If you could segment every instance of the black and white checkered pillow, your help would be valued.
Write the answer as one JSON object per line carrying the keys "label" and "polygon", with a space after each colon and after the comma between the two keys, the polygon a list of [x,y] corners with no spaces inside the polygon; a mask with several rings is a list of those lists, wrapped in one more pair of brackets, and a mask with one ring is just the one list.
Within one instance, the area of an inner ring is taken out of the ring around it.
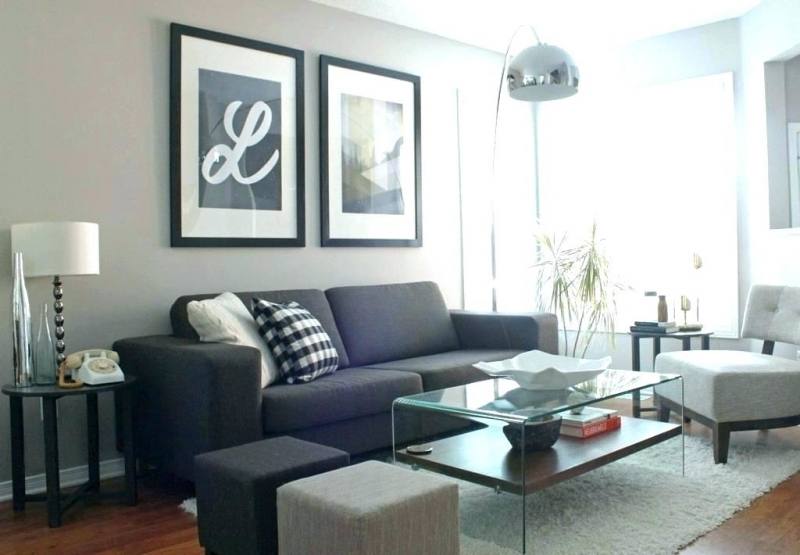
{"label": "black and white checkered pillow", "polygon": [[320,376],[335,372],[339,363],[338,353],[332,343],[330,337],[315,317],[298,303],[294,302],[284,305],[253,298],[252,303],[253,312],[260,334],[264,338],[276,361],[281,375],[287,383],[309,382]]}

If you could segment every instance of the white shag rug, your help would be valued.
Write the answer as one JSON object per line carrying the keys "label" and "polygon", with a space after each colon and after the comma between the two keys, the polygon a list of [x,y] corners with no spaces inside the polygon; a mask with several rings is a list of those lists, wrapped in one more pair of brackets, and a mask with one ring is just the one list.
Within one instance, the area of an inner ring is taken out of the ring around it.
{"label": "white shag rug", "polygon": [[[731,447],[728,465],[713,465],[710,442],[698,438],[686,437],[686,477],[680,476],[681,441],[678,437],[527,497],[528,553],[562,555],[581,553],[625,555],[630,554],[671,554],[719,525],[773,487],[800,470],[800,451],[757,445]],[[461,555],[510,555],[519,553],[521,530],[521,502],[518,496],[494,493],[490,488],[460,481]],[[195,499],[187,499],[180,507],[196,515]]]}

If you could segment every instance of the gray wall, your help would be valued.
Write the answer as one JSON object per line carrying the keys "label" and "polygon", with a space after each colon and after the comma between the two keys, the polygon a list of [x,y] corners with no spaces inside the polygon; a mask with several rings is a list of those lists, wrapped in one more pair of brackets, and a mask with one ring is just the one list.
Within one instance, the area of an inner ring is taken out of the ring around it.
{"label": "gray wall", "polygon": [[800,122],[800,57],[795,57],[785,63],[785,83],[786,105],[786,114],[787,122]]}
{"label": "gray wall", "polygon": [[[740,136],[747,142],[741,158],[745,168],[745,178],[740,201],[740,241],[741,279],[744,286],[761,283],[800,285],[800,268],[794,255],[800,244],[800,234],[797,229],[779,231],[770,229],[768,134],[765,86],[765,63],[771,61],[785,61],[800,54],[800,37],[797,32],[800,25],[800,2],[780,0],[763,0],[758,6],[740,19],[743,87],[740,99],[743,109],[743,123],[739,130]],[[776,352],[795,358],[795,348],[784,345]]]}
{"label": "gray wall", "polygon": [[[103,0],[6,0],[0,3],[0,107],[2,163],[0,167],[0,299],[10,295],[10,223],[59,219],[99,221],[101,229],[101,276],[65,278],[68,351],[109,344],[120,337],[169,332],[167,307],[177,295],[197,292],[330,286],[428,279],[439,281],[451,307],[460,302],[456,89],[465,78],[470,86],[493,86],[502,57],[473,47],[300,0],[109,1]],[[302,249],[170,249],[169,244],[168,116],[169,23],[173,21],[302,49],[306,52],[306,202],[308,247]],[[422,112],[424,248],[417,249],[319,248],[318,115],[318,61],[320,52],[421,75],[422,79]],[[65,401],[61,404],[60,431],[63,467],[85,464],[84,413],[82,403]],[[42,472],[38,405],[26,403],[28,474]],[[0,382],[11,380],[9,303],[0,301]],[[6,398],[0,399],[0,482],[10,478]],[[103,459],[118,457],[112,446],[110,402],[101,405]],[[47,279],[31,279],[28,287],[35,310],[49,297]]]}

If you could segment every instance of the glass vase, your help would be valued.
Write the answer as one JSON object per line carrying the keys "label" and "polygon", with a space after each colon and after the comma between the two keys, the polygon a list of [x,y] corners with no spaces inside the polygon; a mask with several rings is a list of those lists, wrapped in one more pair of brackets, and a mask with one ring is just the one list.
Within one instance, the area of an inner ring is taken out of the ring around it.
{"label": "glass vase", "polygon": [[41,310],[38,330],[35,341],[34,354],[34,382],[38,385],[52,385],[56,383],[57,379],[57,367],[55,349],[52,333],[50,328],[47,303],[43,303]]}
{"label": "glass vase", "polygon": [[15,252],[13,258],[12,309],[12,344],[15,386],[26,387],[32,385],[33,363],[33,353],[31,341],[31,318],[28,297],[25,283],[22,252]]}

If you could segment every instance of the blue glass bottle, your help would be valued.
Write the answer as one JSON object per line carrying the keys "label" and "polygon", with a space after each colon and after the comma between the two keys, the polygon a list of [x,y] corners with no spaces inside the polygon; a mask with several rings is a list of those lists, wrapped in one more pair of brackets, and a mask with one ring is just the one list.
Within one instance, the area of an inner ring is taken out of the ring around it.
{"label": "blue glass bottle", "polygon": [[53,338],[50,328],[48,313],[48,304],[44,303],[41,310],[38,332],[36,338],[34,352],[34,382],[38,385],[52,385],[56,383],[57,379],[57,367],[55,349]]}

